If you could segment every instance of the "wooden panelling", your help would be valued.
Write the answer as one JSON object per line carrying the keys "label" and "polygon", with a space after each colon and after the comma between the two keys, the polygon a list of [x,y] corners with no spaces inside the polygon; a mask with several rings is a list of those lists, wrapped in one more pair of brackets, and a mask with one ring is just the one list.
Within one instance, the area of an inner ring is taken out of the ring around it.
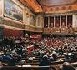
{"label": "wooden panelling", "polygon": [[25,30],[33,32],[43,32],[43,28],[40,28],[28,25],[25,25]]}
{"label": "wooden panelling", "polygon": [[74,32],[77,32],[77,29],[71,28],[58,28],[54,27],[56,28],[44,28],[44,33],[49,34],[74,34]]}
{"label": "wooden panelling", "polygon": [[60,30],[62,34],[68,34],[68,28],[64,27],[66,28],[61,28]]}
{"label": "wooden panelling", "polygon": [[35,32],[43,32],[43,28],[35,28]]}

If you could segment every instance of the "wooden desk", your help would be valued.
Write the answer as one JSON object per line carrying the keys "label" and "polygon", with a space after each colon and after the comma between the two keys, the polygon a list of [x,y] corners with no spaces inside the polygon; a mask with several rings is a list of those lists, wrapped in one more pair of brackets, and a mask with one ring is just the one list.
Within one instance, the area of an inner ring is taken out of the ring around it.
{"label": "wooden desk", "polygon": [[25,66],[21,67],[23,66],[18,67],[14,66],[7,66],[0,68],[0,70],[51,70],[51,66]]}

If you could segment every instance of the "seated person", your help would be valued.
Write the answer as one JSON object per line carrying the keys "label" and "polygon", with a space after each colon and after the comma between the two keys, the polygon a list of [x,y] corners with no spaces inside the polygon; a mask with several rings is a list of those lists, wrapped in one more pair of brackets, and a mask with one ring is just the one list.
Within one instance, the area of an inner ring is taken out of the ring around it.
{"label": "seated person", "polygon": [[61,68],[59,69],[62,70],[75,70],[75,68],[69,63],[68,62],[64,62]]}
{"label": "seated person", "polygon": [[[50,62],[47,55],[44,55],[40,61],[40,66],[46,66],[50,65]],[[49,70],[49,68],[41,68],[41,70]]]}
{"label": "seated person", "polygon": [[54,51],[53,50],[52,56],[54,61],[58,60],[57,59],[57,53]]}
{"label": "seated person", "polygon": [[40,62],[40,66],[45,66],[50,65],[50,62],[47,56],[45,55],[44,55],[41,60]]}

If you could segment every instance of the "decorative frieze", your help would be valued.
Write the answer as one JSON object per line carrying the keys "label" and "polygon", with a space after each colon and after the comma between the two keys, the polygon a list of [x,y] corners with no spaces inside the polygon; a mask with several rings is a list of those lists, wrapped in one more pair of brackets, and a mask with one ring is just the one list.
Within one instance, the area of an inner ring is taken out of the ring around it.
{"label": "decorative frieze", "polygon": [[25,25],[24,24],[20,24],[17,22],[16,22],[9,20],[5,20],[4,18],[0,18],[0,24],[1,24],[14,27],[18,28],[25,29]]}

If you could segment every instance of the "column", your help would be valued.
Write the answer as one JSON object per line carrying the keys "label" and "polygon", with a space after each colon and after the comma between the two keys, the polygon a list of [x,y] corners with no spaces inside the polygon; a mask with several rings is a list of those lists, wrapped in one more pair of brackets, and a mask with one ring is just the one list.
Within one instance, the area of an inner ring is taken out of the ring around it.
{"label": "column", "polygon": [[66,16],[66,28],[67,26],[67,14]]}
{"label": "column", "polygon": [[61,14],[60,16],[60,29],[61,27]]}
{"label": "column", "polygon": [[50,25],[50,17],[48,15],[48,29]]}
{"label": "column", "polygon": [[55,15],[54,17],[54,29],[55,27]]}

